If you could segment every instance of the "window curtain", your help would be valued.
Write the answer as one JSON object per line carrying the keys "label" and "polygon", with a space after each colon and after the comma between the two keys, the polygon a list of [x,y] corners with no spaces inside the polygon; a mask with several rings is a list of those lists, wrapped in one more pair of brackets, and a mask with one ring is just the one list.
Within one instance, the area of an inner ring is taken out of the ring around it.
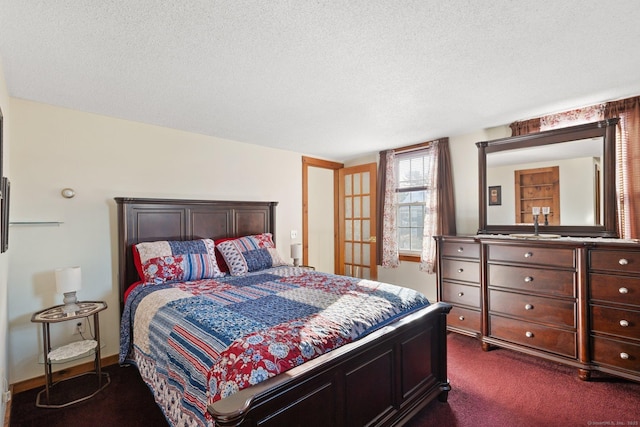
{"label": "window curtain", "polygon": [[640,238],[640,96],[607,103],[605,113],[605,118],[619,118],[616,133],[616,176],[617,198],[617,219],[618,233],[621,238],[634,239]]}
{"label": "window curtain", "polygon": [[540,118],[540,131],[546,131],[570,126],[574,126],[604,120],[605,103],[591,106],[555,114],[547,115]]}
{"label": "window curtain", "polygon": [[377,224],[378,234],[381,238],[380,244],[377,245],[377,254],[378,264],[384,267],[391,268],[397,268],[399,265],[399,252],[398,248],[396,220],[397,206],[397,197],[396,190],[397,186],[395,168],[395,153],[393,149],[380,152],[378,180],[378,204],[379,220]]}
{"label": "window curtain", "polygon": [[439,222],[438,234],[445,235],[456,235],[455,207],[454,188],[452,174],[451,161],[448,138],[440,140],[438,147],[439,151],[438,160],[439,177],[438,189],[438,224]]}
{"label": "window curtain", "polygon": [[[428,152],[429,166],[428,184],[432,190],[427,201],[423,237],[423,244],[419,269],[429,273],[435,272],[436,260],[436,248],[434,236],[441,235],[456,235],[454,194],[448,138],[443,138],[430,143]],[[395,150],[387,150],[379,153],[378,196],[378,215],[377,234],[383,238],[377,249],[377,257],[379,265],[386,267],[397,267],[399,263],[396,221],[396,211],[397,196],[396,191]]]}
{"label": "window curtain", "polygon": [[526,135],[526,134],[538,132],[540,131],[540,118],[533,119],[522,121],[517,121],[510,124],[510,127],[512,131],[512,136]]}
{"label": "window curtain", "polygon": [[581,108],[565,112],[548,115],[523,121],[511,122],[510,127],[512,131],[512,136],[525,135],[531,133],[556,129],[569,126],[573,126],[603,120],[606,105],[605,103]]}
{"label": "window curtain", "polygon": [[455,216],[455,207],[448,138],[432,141],[428,155],[429,167],[425,169],[430,172],[427,177],[427,184],[432,190],[428,193],[424,222],[423,243],[419,270],[429,273],[434,273],[436,265],[436,243],[434,237],[438,235],[456,235]]}

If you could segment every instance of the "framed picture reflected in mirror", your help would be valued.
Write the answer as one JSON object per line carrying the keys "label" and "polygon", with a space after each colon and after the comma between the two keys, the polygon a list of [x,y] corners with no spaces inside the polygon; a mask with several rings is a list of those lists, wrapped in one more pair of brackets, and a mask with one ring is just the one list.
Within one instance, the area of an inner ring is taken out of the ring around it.
{"label": "framed picture reflected in mirror", "polygon": [[489,186],[488,189],[488,202],[489,206],[494,206],[501,205],[502,203],[501,190],[501,186]]}

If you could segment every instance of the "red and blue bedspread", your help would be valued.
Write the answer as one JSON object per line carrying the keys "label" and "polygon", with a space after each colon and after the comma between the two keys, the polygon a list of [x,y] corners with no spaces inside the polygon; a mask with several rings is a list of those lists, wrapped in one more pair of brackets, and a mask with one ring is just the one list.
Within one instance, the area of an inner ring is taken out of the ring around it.
{"label": "red and blue bedspread", "polygon": [[414,290],[378,282],[328,274],[297,267],[284,266],[264,270],[238,277],[228,276],[221,278],[157,285],[140,285],[130,292],[125,305],[121,325],[120,364],[135,363],[171,425],[178,426],[212,425],[206,409],[208,404],[281,373],[374,331],[405,315],[430,305],[427,298]]}

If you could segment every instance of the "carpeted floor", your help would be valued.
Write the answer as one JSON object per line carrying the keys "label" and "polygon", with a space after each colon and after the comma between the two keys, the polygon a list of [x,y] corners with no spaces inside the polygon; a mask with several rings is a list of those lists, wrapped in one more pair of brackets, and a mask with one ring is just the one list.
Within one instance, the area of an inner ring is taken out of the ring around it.
{"label": "carpeted floor", "polygon": [[447,404],[433,403],[410,422],[407,427],[438,426],[546,426],[640,426],[640,384],[603,375],[594,375],[592,381],[584,382],[577,377],[577,369],[503,349],[495,349],[488,352],[482,351],[478,340],[456,334],[448,334],[448,373],[452,387]]}
{"label": "carpeted floor", "polygon": [[[440,426],[546,426],[640,426],[640,383],[599,375],[589,382],[579,380],[575,369],[503,349],[483,353],[477,340],[451,333],[448,338],[448,369],[452,390],[447,403],[433,402],[408,423],[407,427]],[[35,396],[39,390],[32,390],[15,395],[12,404],[11,427],[33,427],[37,426],[58,427],[110,426],[126,427],[149,426],[167,427],[164,416],[155,404],[150,391],[140,378],[135,368],[111,366],[104,369],[110,373],[111,384],[92,399],[64,409],[41,409],[35,407]]]}
{"label": "carpeted floor", "polygon": [[[110,375],[111,382],[106,388],[90,399],[65,408],[55,409],[39,408],[35,406],[36,395],[42,388],[26,391],[15,395],[12,401],[12,406],[10,427],[114,427],[166,427],[167,423],[162,412],[156,404],[150,391],[141,378],[135,367],[121,367],[117,365],[112,365],[102,369]],[[83,378],[84,387],[94,386],[96,379],[90,375]]]}

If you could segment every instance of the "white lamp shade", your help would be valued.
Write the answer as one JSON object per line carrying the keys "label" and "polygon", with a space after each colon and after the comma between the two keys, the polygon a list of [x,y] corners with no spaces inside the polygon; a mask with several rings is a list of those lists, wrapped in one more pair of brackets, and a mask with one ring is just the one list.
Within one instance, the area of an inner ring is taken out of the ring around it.
{"label": "white lamp shade", "polygon": [[296,244],[292,244],[291,247],[291,258],[294,259],[298,259],[302,258],[302,245],[298,243]]}
{"label": "white lamp shade", "polygon": [[55,269],[56,285],[57,292],[62,294],[70,292],[77,291],[81,289],[81,267],[69,267],[66,268]]}

